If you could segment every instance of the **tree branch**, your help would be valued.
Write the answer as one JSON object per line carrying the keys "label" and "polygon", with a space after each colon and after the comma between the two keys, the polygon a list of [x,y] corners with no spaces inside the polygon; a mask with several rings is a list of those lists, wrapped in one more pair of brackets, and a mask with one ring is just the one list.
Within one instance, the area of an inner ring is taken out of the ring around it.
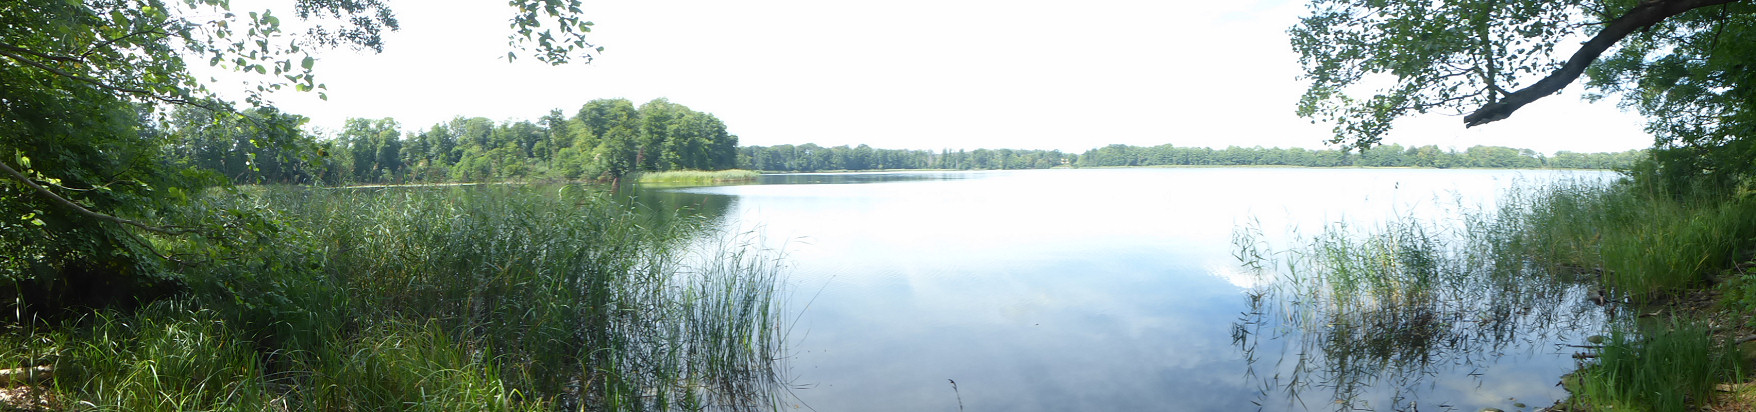
{"label": "tree branch", "polygon": [[1562,67],[1534,84],[1507,95],[1499,101],[1484,105],[1464,118],[1467,128],[1504,119],[1523,106],[1536,100],[1556,93],[1575,80],[1603,53],[1624,38],[1638,30],[1651,26],[1671,17],[1693,9],[1736,2],[1741,0],[1646,0],[1606,25],[1603,30],[1583,44]]}
{"label": "tree branch", "polygon": [[132,32],[122,36],[99,43],[94,45],[84,53],[80,54],[81,59],[89,58],[91,54],[95,53],[100,49],[121,41],[143,34],[154,34],[162,36],[169,34],[159,30],[143,29],[141,30]]}
{"label": "tree branch", "polygon": [[33,55],[48,60],[64,62],[79,63],[84,61],[80,58],[65,56],[53,55],[34,51],[4,43],[0,43],[0,50],[4,50],[17,53],[23,53]]}
{"label": "tree branch", "polygon": [[195,232],[195,230],[186,228],[165,228],[149,225],[144,223],[92,211],[56,194],[44,187],[36,183],[4,162],[0,162],[0,170],[13,179],[23,183],[32,188],[39,194],[53,203],[60,205],[84,216],[104,221],[131,226],[158,233],[170,235],[180,235]]}
{"label": "tree branch", "polygon": [[188,99],[172,97],[161,96],[156,93],[143,89],[113,85],[99,79],[83,76],[57,68],[18,54],[15,50],[21,50],[25,53],[36,55],[40,54],[31,51],[14,47],[0,43],[0,55],[25,64],[34,67],[47,71],[53,74],[93,85],[97,87],[118,92],[126,93],[175,104],[200,105],[200,103]]}

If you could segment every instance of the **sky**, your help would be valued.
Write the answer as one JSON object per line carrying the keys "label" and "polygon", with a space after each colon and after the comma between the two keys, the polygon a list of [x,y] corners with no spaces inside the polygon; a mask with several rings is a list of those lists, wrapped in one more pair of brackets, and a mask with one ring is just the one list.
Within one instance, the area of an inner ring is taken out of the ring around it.
{"label": "sky", "polygon": [[[1301,91],[1300,70],[1285,33],[1305,10],[1302,1],[1244,0],[1210,2],[1118,1],[980,1],[902,0],[860,2],[785,0],[725,1],[684,0],[586,1],[586,17],[596,23],[591,40],[606,49],[592,63],[552,67],[528,58],[506,62],[509,8],[504,1],[388,0],[403,28],[387,35],[383,54],[331,49],[318,54],[317,80],[328,85],[327,102],[310,93],[285,92],[269,98],[284,110],[312,118],[312,128],[335,130],[348,118],[394,118],[408,131],[422,130],[456,116],[485,117],[499,121],[534,120],[555,108],[571,114],[592,98],[627,98],[639,104],[658,97],[718,116],[743,145],[816,144],[827,146],[868,144],[876,148],[929,149],[1016,148],[1079,152],[1108,144],[1322,148],[1330,128],[1293,115]],[[1529,148],[1545,153],[1619,151],[1650,147],[1639,116],[1619,110],[1612,101],[1586,105],[1576,87],[1525,107],[1508,120],[1465,130],[1459,116],[1436,114],[1402,121],[1384,143],[1462,149],[1479,144]],[[233,11],[249,10],[246,2],[233,2]]]}

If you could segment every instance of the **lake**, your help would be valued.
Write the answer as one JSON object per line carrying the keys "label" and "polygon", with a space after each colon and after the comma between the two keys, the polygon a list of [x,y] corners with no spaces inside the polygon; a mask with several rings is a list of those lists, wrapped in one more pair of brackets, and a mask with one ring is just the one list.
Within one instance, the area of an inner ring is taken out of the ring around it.
{"label": "lake", "polygon": [[[1357,229],[1408,216],[1442,223],[1475,208],[1492,208],[1499,193],[1518,185],[1539,185],[1559,179],[1612,180],[1609,172],[1395,169],[1211,168],[1143,168],[1010,171],[764,175],[757,184],[685,188],[642,188],[637,196],[655,208],[686,206],[715,218],[723,228],[783,253],[789,288],[785,304],[795,315],[786,365],[796,398],[787,406],[828,411],[956,410],[1327,410],[1355,408],[1475,411],[1487,407],[1515,410],[1547,406],[1566,394],[1556,383],[1576,366],[1571,346],[1600,328],[1601,316],[1588,309],[1495,325],[1515,325],[1489,338],[1384,355],[1363,369],[1345,353],[1322,328],[1301,328],[1261,310],[1265,277],[1252,274],[1235,255],[1234,235],[1243,227],[1259,227],[1265,239],[1283,245],[1341,222]],[[1581,300],[1571,296],[1554,304],[1567,306]]]}

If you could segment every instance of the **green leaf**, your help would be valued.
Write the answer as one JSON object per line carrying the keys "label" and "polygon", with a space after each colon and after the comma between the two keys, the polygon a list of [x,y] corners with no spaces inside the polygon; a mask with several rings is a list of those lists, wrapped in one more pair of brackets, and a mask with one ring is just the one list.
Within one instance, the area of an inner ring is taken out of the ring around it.
{"label": "green leaf", "polygon": [[303,59],[301,64],[304,70],[312,70],[314,63],[314,58],[310,56],[303,57]]}

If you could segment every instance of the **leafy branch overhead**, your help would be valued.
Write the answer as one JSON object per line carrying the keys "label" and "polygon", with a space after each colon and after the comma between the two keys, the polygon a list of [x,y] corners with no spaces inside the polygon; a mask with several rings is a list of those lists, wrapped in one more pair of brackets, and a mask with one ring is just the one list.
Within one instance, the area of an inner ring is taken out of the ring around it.
{"label": "leafy branch overhead", "polygon": [[1597,91],[1624,93],[1626,105],[1638,107],[1651,118],[1660,142],[1693,142],[1708,130],[1680,126],[1663,115],[1685,110],[1731,111],[1748,118],[1747,110],[1720,98],[1713,108],[1663,97],[1669,93],[1643,81],[1677,71],[1652,63],[1673,60],[1700,62],[1687,77],[1714,84],[1692,91],[1702,95],[1721,95],[1749,87],[1744,75],[1726,70],[1749,55],[1750,40],[1716,39],[1743,34],[1753,11],[1748,0],[1604,0],[1581,2],[1552,2],[1535,0],[1377,1],[1313,0],[1308,15],[1289,31],[1309,85],[1298,106],[1298,115],[1336,124],[1331,142],[1365,149],[1379,143],[1398,118],[1434,111],[1463,115],[1466,128],[1504,119],[1531,102],[1557,93],[1584,74]]}

